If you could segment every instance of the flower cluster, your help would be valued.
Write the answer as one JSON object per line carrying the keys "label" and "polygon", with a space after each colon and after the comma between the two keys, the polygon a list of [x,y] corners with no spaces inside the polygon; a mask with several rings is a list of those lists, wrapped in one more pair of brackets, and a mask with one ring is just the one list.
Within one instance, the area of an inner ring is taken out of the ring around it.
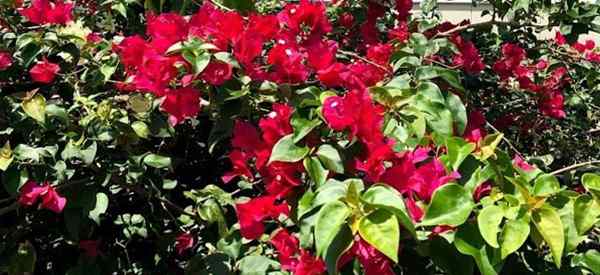
{"label": "flower cluster", "polygon": [[25,17],[33,24],[59,24],[64,25],[71,21],[72,21],[72,15],[73,3],[65,3],[64,0],[58,0],[52,2],[48,0],[33,0],[29,8],[22,8],[18,11]]}
{"label": "flower cluster", "polygon": [[322,274],[326,271],[324,262],[320,259],[315,257],[305,250],[299,247],[299,240],[294,236],[290,234],[287,230],[282,228],[280,229],[271,237],[270,242],[278,251],[278,258],[283,270],[291,271],[295,275],[305,275]]}
{"label": "flower cluster", "polygon": [[56,213],[61,213],[66,205],[66,199],[58,194],[55,188],[47,183],[47,182],[41,185],[34,181],[30,180],[22,187],[21,186],[20,196],[18,201],[21,205],[26,206],[32,206],[41,198],[42,200],[41,207],[52,211]]}
{"label": "flower cluster", "polygon": [[[505,81],[511,78],[515,79],[518,83],[520,88],[533,93],[538,96],[539,109],[544,115],[555,118],[564,118],[565,116],[562,89],[568,81],[567,70],[565,67],[559,67],[548,71],[549,68],[547,60],[541,59],[533,64],[528,64],[526,51],[517,44],[507,43],[501,47],[502,58],[495,62],[492,68],[498,75],[501,81]],[[546,78],[541,81],[541,84],[536,83],[536,73],[547,73]]]}

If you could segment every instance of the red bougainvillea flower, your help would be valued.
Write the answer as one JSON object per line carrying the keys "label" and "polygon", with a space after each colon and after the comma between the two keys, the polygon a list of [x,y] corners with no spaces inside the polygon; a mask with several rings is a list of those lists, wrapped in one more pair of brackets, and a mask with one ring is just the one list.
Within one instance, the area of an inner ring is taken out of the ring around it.
{"label": "red bougainvillea flower", "polygon": [[187,250],[193,247],[194,245],[194,238],[191,234],[187,233],[182,233],[176,237],[175,244],[175,249],[178,254],[181,255]]}
{"label": "red bougainvillea flower", "polygon": [[200,37],[213,44],[220,50],[227,50],[229,44],[233,43],[238,40],[244,26],[242,16],[235,12],[224,12],[218,9],[206,1],[200,8],[196,14],[191,17],[189,24],[189,35]]}
{"label": "red bougainvillea flower", "polygon": [[357,235],[351,248],[342,255],[338,263],[338,267],[342,267],[356,257],[364,269],[364,275],[393,275],[392,264],[391,260]]}
{"label": "red bougainvillea flower", "polygon": [[99,251],[100,241],[98,240],[80,240],[79,245],[79,247],[87,257],[91,258],[95,258],[100,254]]}
{"label": "red bougainvillea flower", "polygon": [[236,204],[236,209],[237,215],[240,225],[240,231],[242,236],[247,239],[257,239],[263,234],[264,230],[263,221],[268,218],[277,219],[281,214],[285,215],[289,215],[289,209],[286,202],[277,203],[277,198],[274,196],[263,196],[261,197],[254,198],[246,202]]}
{"label": "red bougainvillea flower", "polygon": [[305,54],[295,45],[291,42],[280,39],[276,45],[267,53],[267,63],[272,66],[273,71],[271,74],[271,80],[278,83],[291,83],[289,84],[300,83],[306,81],[310,72],[308,68],[305,64]]}
{"label": "red bougainvillea flower", "polygon": [[314,275],[325,274],[326,268],[325,263],[320,259],[314,256],[305,250],[301,250],[300,255],[298,259],[298,263],[294,269],[293,272],[294,275]]}
{"label": "red bougainvillea flower", "polygon": [[566,44],[567,42],[566,38],[565,38],[561,32],[557,32],[556,31],[554,40],[556,44],[560,46]]}
{"label": "red bougainvillea flower", "polygon": [[253,180],[254,178],[253,174],[248,164],[251,157],[246,153],[239,150],[232,150],[229,154],[229,158],[232,164],[232,170],[226,172],[222,177],[223,183],[228,183],[235,178],[239,176],[243,176],[247,179]]}
{"label": "red bougainvillea flower", "polygon": [[415,164],[422,161],[424,157],[415,157],[415,154],[406,154],[400,161],[396,161],[396,164],[387,170],[382,176],[381,180],[395,188],[402,193],[409,194],[413,192],[422,200],[429,202],[434,191],[441,186],[456,179],[460,178],[460,174],[455,171],[448,174],[444,166],[440,160],[436,158],[418,167]]}
{"label": "red bougainvillea flower", "polygon": [[367,14],[367,20],[361,25],[360,30],[361,35],[365,46],[377,44],[379,41],[379,31],[376,26],[378,18],[385,14],[386,8],[374,1],[368,1]]}
{"label": "red bougainvillea flower", "polygon": [[545,115],[554,118],[560,119],[566,117],[566,113],[564,111],[564,98],[560,91],[553,91],[548,93],[544,94],[539,102],[539,107],[541,112]]}
{"label": "red bougainvillea flower", "polygon": [[60,196],[56,191],[54,187],[48,185],[48,188],[46,193],[42,195],[42,208],[44,208],[52,211],[56,213],[61,213],[64,208],[66,203],[66,199],[65,198]]}
{"label": "red bougainvillea flower", "polygon": [[146,46],[146,42],[140,35],[135,35],[124,38],[118,45],[113,45],[113,50],[119,54],[120,58],[120,62],[124,64],[126,68],[132,68],[136,67],[141,66]]}
{"label": "red bougainvillea flower", "polygon": [[421,199],[425,201],[430,201],[431,197],[436,189],[449,182],[460,178],[460,174],[458,172],[454,171],[449,174],[448,175],[444,166],[437,158],[419,167],[411,178],[414,182],[414,190]]}
{"label": "red bougainvillea flower", "polygon": [[475,202],[479,202],[483,197],[487,196],[491,193],[492,187],[492,186],[491,182],[487,181],[477,186],[473,193],[473,198]]}
{"label": "red bougainvillea flower", "polygon": [[57,0],[53,2],[46,0],[33,0],[31,6],[28,8],[22,8],[18,11],[32,23],[37,24],[61,24],[63,25],[71,21],[72,21],[72,15],[73,3],[65,3],[61,0]]}
{"label": "red bougainvillea flower", "polygon": [[461,35],[454,35],[450,40],[455,44],[459,51],[459,53],[454,56],[453,61],[453,65],[463,68],[465,72],[475,75],[478,74],[485,69],[485,65],[483,62],[478,50],[475,46],[473,42],[469,41],[464,41]]}
{"label": "red bougainvillea flower", "polygon": [[176,13],[171,12],[169,13],[163,13],[157,16],[150,12],[147,16],[147,27],[146,32],[152,39],[152,45],[156,48],[158,52],[165,52],[169,47],[175,43],[186,39],[188,32],[187,22],[185,20],[182,16]]}
{"label": "red bougainvillea flower", "polygon": [[587,40],[583,43],[577,42],[572,45],[572,47],[580,53],[585,53],[585,52],[593,50],[595,47],[595,42],[592,40]]}
{"label": "red bougainvillea flower", "polygon": [[468,141],[476,144],[484,138],[487,134],[485,127],[486,121],[485,117],[481,111],[477,110],[474,110],[469,113],[468,122],[463,135],[463,138]]}
{"label": "red bougainvillea flower", "polygon": [[411,10],[413,5],[413,1],[411,0],[396,0],[395,2],[396,6],[396,10],[398,13],[397,19],[403,22],[407,21]]}
{"label": "red bougainvillea flower", "polygon": [[221,85],[231,78],[232,74],[232,66],[227,63],[219,61],[211,61],[207,67],[202,71],[201,78],[208,83],[212,85]]}
{"label": "red bougainvillea flower", "polygon": [[325,6],[322,2],[318,1],[313,2],[306,0],[301,0],[299,4],[287,4],[282,11],[278,13],[277,17],[280,23],[288,28],[292,32],[299,35],[303,30],[304,26],[308,31],[308,36],[320,36],[331,31],[332,27],[327,18]]}
{"label": "red bougainvillea flower", "polygon": [[354,23],[354,17],[351,13],[347,12],[343,12],[345,13],[341,14],[338,20],[339,25],[347,29],[351,29]]}
{"label": "red bougainvillea flower", "polygon": [[190,87],[187,87],[174,90],[170,90],[162,101],[161,106],[162,109],[169,114],[169,123],[172,125],[176,125],[180,123],[187,118],[195,117],[199,113],[200,109],[200,92]]}
{"label": "red bougainvillea flower", "polygon": [[524,49],[519,46],[515,44],[509,43],[504,43],[501,48],[502,55],[503,55],[501,59],[494,63],[492,68],[499,76],[501,80],[505,80],[510,77],[514,75],[514,71],[520,66],[522,61],[526,58],[526,54]]}
{"label": "red bougainvillea flower", "polygon": [[405,201],[408,212],[411,218],[414,222],[420,222],[422,219],[424,215],[424,211],[417,204],[411,192]]}
{"label": "red bougainvillea flower", "polygon": [[11,54],[9,52],[5,52],[4,51],[0,52],[0,71],[1,71],[8,69],[11,65],[12,67],[12,62],[13,62]]}
{"label": "red bougainvillea flower", "polygon": [[40,186],[34,181],[30,180],[21,188],[18,202],[24,206],[31,206],[37,202],[41,198],[42,200],[41,207],[52,211],[56,213],[61,213],[64,208],[66,204],[66,199],[58,194],[53,186],[50,186],[47,182]]}
{"label": "red bougainvillea flower", "polygon": [[600,53],[594,52],[588,52],[585,57],[588,61],[594,62],[596,63],[600,63]]}
{"label": "red bougainvillea flower", "polygon": [[398,26],[388,32],[388,36],[390,40],[397,40],[397,41],[402,43],[407,41],[410,37],[410,33],[407,22],[400,22]]}
{"label": "red bougainvillea flower", "polygon": [[344,75],[347,71],[346,66],[342,63],[336,62],[330,66],[317,72],[317,78],[323,85],[331,88],[340,87],[344,85]]}
{"label": "red bougainvillea flower", "polygon": [[295,256],[299,251],[299,240],[295,237],[290,234],[286,229],[280,229],[271,237],[270,242],[276,249],[278,253],[278,258],[283,270],[292,270],[296,266],[298,262]]}
{"label": "red bougainvillea flower", "polygon": [[308,64],[312,66],[316,70],[326,69],[333,64],[336,60],[336,54],[338,47],[336,42],[332,40],[322,40],[319,38],[308,40],[306,48],[308,53],[308,59],[307,57]]}
{"label": "red bougainvillea flower", "polygon": [[518,155],[515,155],[512,162],[513,162],[513,166],[514,166],[526,172],[530,172],[534,170],[536,168],[525,161]]}
{"label": "red bougainvillea flower", "polygon": [[268,193],[279,198],[286,196],[294,188],[301,185],[301,175],[305,168],[301,162],[290,163],[284,162],[273,162],[263,169],[259,170],[266,184],[266,189]]}
{"label": "red bougainvillea flower", "polygon": [[396,155],[393,149],[393,142],[391,139],[386,143],[382,142],[374,143],[368,143],[365,150],[363,159],[357,159],[355,165],[357,170],[364,172],[365,176],[364,179],[370,182],[375,182],[379,181],[381,177],[384,173],[386,168],[384,162],[393,159]]}
{"label": "red bougainvillea flower", "polygon": [[259,123],[259,127],[262,132],[262,140],[266,143],[268,147],[271,147],[284,136],[293,132],[292,127],[290,123],[290,119],[293,112],[293,109],[289,106],[285,104],[275,103],[272,107],[272,111],[266,115],[266,117],[260,119]]}
{"label": "red bougainvillea flower", "polygon": [[428,237],[430,239],[435,238],[433,237],[438,236],[447,232],[455,230],[456,228],[452,226],[446,225],[438,225],[434,227]]}
{"label": "red bougainvillea flower", "polygon": [[326,98],[323,104],[323,115],[327,123],[330,128],[337,131],[341,131],[354,123],[354,117],[351,113],[354,111],[352,108],[354,104],[346,104],[350,102],[343,97],[337,96],[331,96]]}
{"label": "red bougainvillea flower", "polygon": [[51,83],[55,79],[56,75],[60,70],[59,65],[48,61],[46,58],[44,58],[30,69],[29,73],[33,81],[46,84]]}
{"label": "red bougainvillea flower", "polygon": [[101,42],[102,40],[102,35],[96,32],[91,32],[93,33],[89,33],[86,37],[86,41],[89,43],[95,44]]}
{"label": "red bougainvillea flower", "polygon": [[314,275],[323,274],[326,270],[324,262],[320,259],[315,257],[305,250],[299,248],[299,240],[285,229],[280,229],[271,238],[270,242],[276,249],[278,253],[278,258],[283,270],[291,271],[293,275]]}
{"label": "red bougainvillea flower", "polygon": [[176,63],[181,61],[180,57],[176,56],[164,56],[151,49],[146,49],[142,57],[142,62],[136,69],[135,77],[134,77],[133,82],[138,90],[154,93],[157,96],[162,96],[168,93],[171,82],[177,77],[178,73]]}

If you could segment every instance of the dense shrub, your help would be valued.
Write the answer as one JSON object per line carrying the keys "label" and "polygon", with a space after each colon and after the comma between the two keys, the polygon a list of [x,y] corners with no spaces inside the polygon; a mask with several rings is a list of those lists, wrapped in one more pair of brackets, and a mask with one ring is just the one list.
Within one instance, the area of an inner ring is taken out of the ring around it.
{"label": "dense shrub", "polygon": [[599,131],[600,123],[600,51],[593,39],[580,36],[600,30],[600,5],[578,1],[473,1],[484,6],[487,22],[444,23],[435,1],[421,1],[419,14],[414,12],[412,1],[339,0],[326,2],[302,0],[298,2],[234,0],[196,1],[123,1],[3,0],[0,4],[0,125],[1,215],[0,268],[9,274],[428,274],[600,274],[598,219],[600,215]]}

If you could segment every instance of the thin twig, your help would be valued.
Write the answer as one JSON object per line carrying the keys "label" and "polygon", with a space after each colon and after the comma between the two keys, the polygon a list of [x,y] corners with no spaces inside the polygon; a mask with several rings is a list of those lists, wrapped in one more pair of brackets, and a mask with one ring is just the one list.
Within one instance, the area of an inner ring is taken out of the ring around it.
{"label": "thin twig", "polygon": [[5,214],[13,211],[17,209],[19,205],[17,201],[16,201],[11,204],[11,205],[1,208],[0,209],[0,216],[4,215]]}
{"label": "thin twig", "polygon": [[393,73],[390,69],[385,67],[359,55],[353,52],[341,50],[338,50],[339,53],[356,58],[367,63],[377,67],[383,70],[388,73]]}
{"label": "thin twig", "polygon": [[[503,135],[502,136],[502,140],[503,140],[508,144],[511,149],[521,156],[523,156],[523,155],[512,143],[512,142]],[[486,125],[492,129],[496,132],[499,133],[503,133],[500,131],[496,128],[490,123],[486,120]]]}
{"label": "thin twig", "polygon": [[548,174],[552,175],[556,175],[559,174],[575,169],[582,167],[598,164],[600,164],[600,160],[594,160],[586,162],[580,163],[579,163],[556,170]]}
{"label": "thin twig", "polygon": [[446,37],[470,28],[482,28],[491,26],[496,25],[516,27],[529,27],[542,28],[549,27],[546,25],[524,24],[521,24],[517,22],[509,21],[510,22],[502,21],[497,21],[494,19],[484,22],[476,23],[462,26],[458,26],[450,30],[436,34],[434,37]]}

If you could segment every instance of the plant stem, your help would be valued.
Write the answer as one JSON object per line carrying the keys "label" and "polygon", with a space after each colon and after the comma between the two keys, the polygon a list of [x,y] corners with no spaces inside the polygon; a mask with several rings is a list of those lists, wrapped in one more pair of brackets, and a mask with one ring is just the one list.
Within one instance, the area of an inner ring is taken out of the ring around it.
{"label": "plant stem", "polygon": [[565,167],[554,171],[548,174],[552,175],[556,175],[559,174],[572,170],[582,167],[598,164],[600,164],[600,160],[591,160],[593,161],[589,161],[581,163],[574,164],[570,166]]}

